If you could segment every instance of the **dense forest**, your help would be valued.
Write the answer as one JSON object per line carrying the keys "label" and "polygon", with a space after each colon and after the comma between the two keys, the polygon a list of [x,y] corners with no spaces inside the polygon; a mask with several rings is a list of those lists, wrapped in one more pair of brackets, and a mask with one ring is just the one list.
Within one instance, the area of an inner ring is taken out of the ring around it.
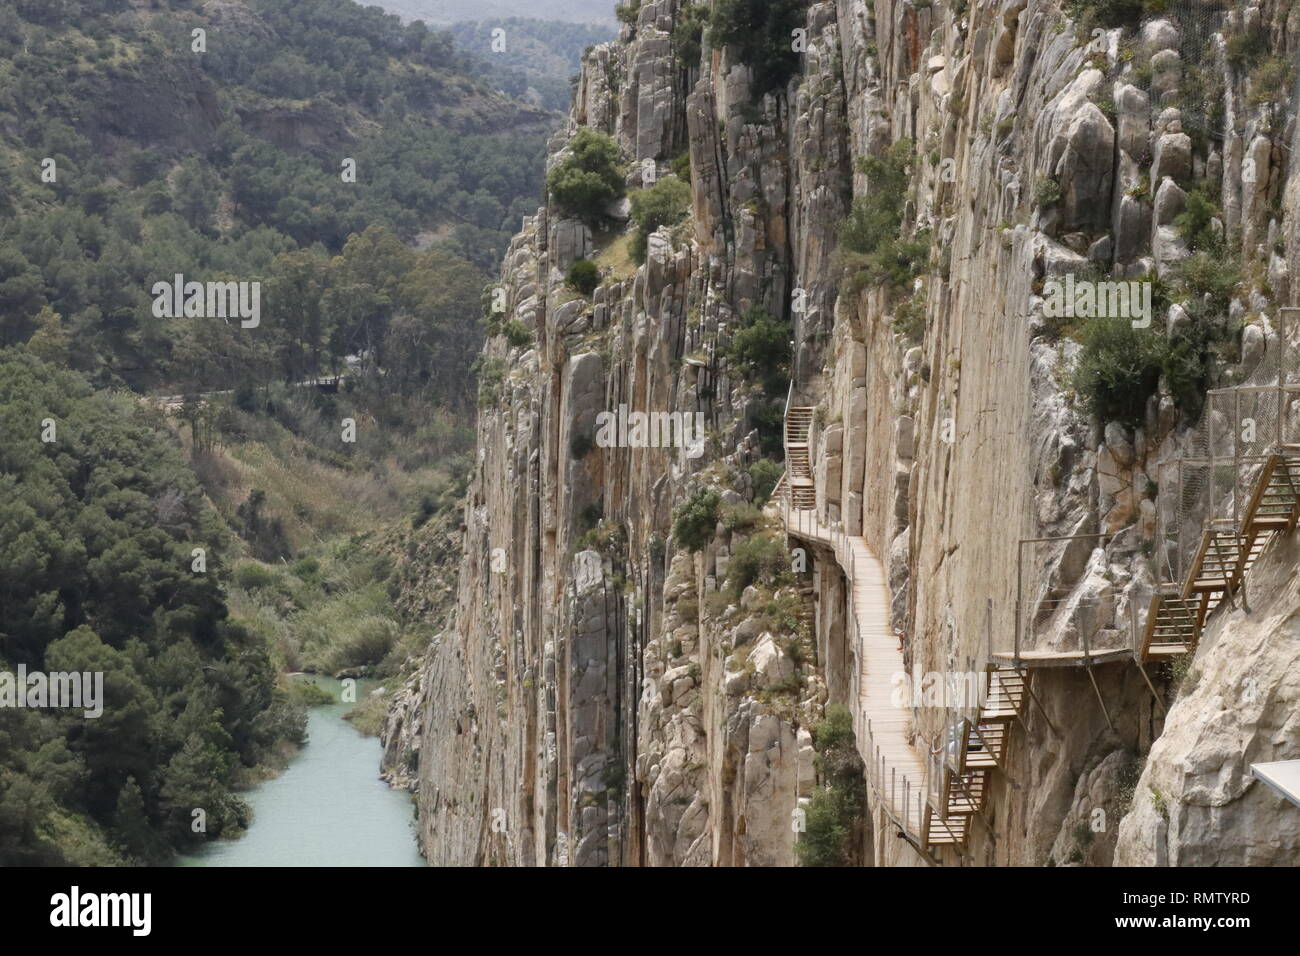
{"label": "dense forest", "polygon": [[[134,397],[93,391],[80,377],[13,349],[0,352],[0,611],[0,668],[103,673],[103,714],[87,720],[80,711],[0,708],[0,865],[59,863],[110,864],[125,858],[147,862],[246,825],[246,809],[233,790],[242,776],[271,756],[280,744],[302,741],[303,713],[275,685],[275,673],[265,645],[229,618],[220,585],[226,536],[175,441]],[[203,827],[196,831],[194,809],[203,810]],[[197,572],[194,549],[205,552]]]}
{"label": "dense forest", "polygon": [[[469,359],[478,348],[477,315],[448,310],[412,288],[399,293],[389,270],[379,277],[337,261],[351,237],[372,227],[425,251],[402,257],[406,286],[484,283],[521,217],[535,211],[541,192],[540,151],[550,117],[490,90],[477,60],[456,52],[450,37],[345,0],[257,1],[208,7],[185,0],[154,0],[146,7],[121,0],[0,1],[0,159],[6,171],[0,232],[0,346],[21,344],[35,336],[98,384],[150,388],[198,383],[192,372],[204,367],[203,386],[331,370],[348,354],[363,353],[377,372],[390,356],[405,356],[412,335],[431,343],[450,337],[459,345],[423,369],[402,369],[389,380],[402,389],[420,387],[444,402],[464,393]],[[258,280],[266,284],[260,330],[198,328],[150,316],[150,288],[177,273],[189,281]]]}

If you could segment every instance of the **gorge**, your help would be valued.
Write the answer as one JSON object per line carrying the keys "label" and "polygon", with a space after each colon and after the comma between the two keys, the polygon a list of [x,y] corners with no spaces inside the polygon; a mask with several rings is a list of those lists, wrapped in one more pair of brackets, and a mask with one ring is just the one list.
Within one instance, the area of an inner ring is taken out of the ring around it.
{"label": "gorge", "polygon": [[[1207,451],[1204,436],[1235,431],[1226,404],[1296,380],[1288,361],[1290,272],[1297,256],[1293,72],[1280,60],[1297,46],[1300,17],[1287,3],[1061,5],[1030,0],[937,4],[898,0],[775,3],[738,31],[753,4],[644,0],[620,6],[621,37],[586,53],[567,127],[550,141],[550,197],[512,240],[495,287],[505,293],[480,360],[477,445],[466,505],[456,614],[388,712],[384,772],[418,793],[420,846],[430,863],[460,865],[1206,865],[1295,863],[1300,846],[1300,815],[1250,775],[1251,762],[1300,758],[1300,638],[1292,524],[1252,541],[1209,588],[1200,524],[1243,511],[1258,474],[1240,461],[1282,450],[1297,421],[1292,393],[1276,389],[1277,447]],[[604,448],[592,440],[598,418],[620,407],[705,417],[704,454],[673,447]],[[917,687],[930,675],[993,677],[984,710],[906,704],[867,741],[882,666]],[[1071,283],[1141,282],[1150,321],[1049,314],[1043,298],[1068,276]],[[599,178],[604,138],[616,147],[619,183],[594,211],[565,193],[575,169]],[[1205,456],[1238,468],[1228,493],[1187,479]],[[1192,560],[1190,599],[1173,593]]]}

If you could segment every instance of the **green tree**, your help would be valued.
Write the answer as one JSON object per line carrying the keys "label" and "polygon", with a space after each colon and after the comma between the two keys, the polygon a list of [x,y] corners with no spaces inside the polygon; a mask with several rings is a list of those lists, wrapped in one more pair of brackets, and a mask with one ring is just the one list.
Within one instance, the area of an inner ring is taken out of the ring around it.
{"label": "green tree", "polygon": [[769,394],[774,395],[784,390],[789,381],[791,354],[790,338],[792,333],[790,325],[773,317],[759,306],[753,306],[741,316],[725,352],[730,365],[742,375],[758,377]]}
{"label": "green tree", "polygon": [[29,350],[43,360],[58,365],[68,365],[71,357],[71,340],[62,323],[62,318],[48,305],[42,308],[36,319],[37,328],[27,344]]}
{"label": "green tree", "polygon": [[128,776],[119,793],[114,814],[114,826],[117,832],[119,844],[128,855],[135,859],[147,862],[154,862],[160,859],[160,843],[146,810],[141,790],[134,777]]}
{"label": "green tree", "polygon": [[631,217],[636,226],[629,249],[636,262],[644,262],[646,258],[648,236],[661,227],[675,225],[685,218],[690,208],[691,198],[690,185],[674,176],[669,176],[657,182],[651,187],[633,193],[631,200]]}
{"label": "green tree", "polygon": [[[54,368],[24,348],[0,351],[0,481],[0,650],[5,668],[22,663],[32,670],[102,674],[102,698],[83,702],[99,714],[0,710],[0,749],[6,761],[0,776],[0,863],[110,860],[113,844],[139,845],[138,835],[117,832],[120,808],[138,828],[137,806],[158,807],[163,784],[172,784],[171,797],[189,799],[191,775],[206,774],[204,799],[218,809],[220,825],[239,825],[243,814],[232,792],[236,767],[251,767],[286,736],[302,734],[296,717],[275,699],[273,666],[260,642],[227,622],[221,587],[223,535],[172,435],[159,430],[156,417],[133,397],[94,392],[78,374]],[[191,552],[198,545],[208,551],[207,573],[193,572]],[[58,428],[55,442],[41,442],[42,422],[48,419]],[[178,758],[191,739],[200,740],[203,749]],[[141,791],[137,802],[128,781]]]}
{"label": "green tree", "polygon": [[189,157],[181,165],[175,177],[173,207],[191,227],[201,231],[206,231],[212,228],[220,192],[220,180],[211,168],[195,157]]}
{"label": "green tree", "polygon": [[547,186],[563,214],[595,223],[604,217],[606,206],[625,194],[624,171],[619,162],[618,147],[609,136],[584,127],[571,140],[564,157],[551,171],[547,179]]}

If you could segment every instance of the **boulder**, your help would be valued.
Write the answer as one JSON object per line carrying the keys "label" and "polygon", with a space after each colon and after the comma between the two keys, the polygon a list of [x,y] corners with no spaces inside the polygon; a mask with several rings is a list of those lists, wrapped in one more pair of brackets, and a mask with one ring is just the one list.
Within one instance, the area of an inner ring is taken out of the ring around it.
{"label": "boulder", "polygon": [[1159,226],[1172,225],[1176,217],[1184,210],[1186,199],[1186,193],[1169,177],[1167,176],[1161,180],[1155,196],[1154,211],[1154,225]]}
{"label": "boulder", "polygon": [[1175,50],[1162,50],[1151,57],[1152,80],[1151,88],[1154,93],[1161,95],[1177,90],[1182,79],[1182,64],[1180,55]]}
{"label": "boulder", "polygon": [[757,683],[764,688],[786,683],[794,676],[795,670],[793,661],[777,643],[772,634],[764,633],[749,655],[748,660],[753,666]]}
{"label": "boulder", "polygon": [[1062,198],[1063,228],[1067,230],[1094,228],[1105,225],[1113,172],[1114,131],[1108,119],[1093,102],[1085,102],[1071,121],[1060,156],[1052,172],[1060,185]]}
{"label": "boulder", "polygon": [[1179,32],[1168,19],[1155,19],[1143,25],[1140,36],[1143,47],[1150,53],[1156,53],[1165,50],[1177,50],[1180,37]]}
{"label": "boulder", "polygon": [[1139,159],[1145,156],[1149,150],[1150,126],[1150,103],[1148,95],[1138,87],[1125,83],[1117,84],[1114,96],[1118,128],[1118,141],[1120,148],[1134,158]]}
{"label": "boulder", "polygon": [[1188,181],[1192,173],[1192,146],[1190,137],[1184,133],[1164,133],[1158,137],[1153,152],[1153,161],[1151,175],[1151,182],[1160,182],[1167,176],[1177,181]]}

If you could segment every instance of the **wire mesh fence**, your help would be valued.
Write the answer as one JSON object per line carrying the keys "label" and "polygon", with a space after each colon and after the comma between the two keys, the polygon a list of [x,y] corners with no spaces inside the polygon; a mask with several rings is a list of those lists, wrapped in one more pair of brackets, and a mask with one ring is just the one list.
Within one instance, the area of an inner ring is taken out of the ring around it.
{"label": "wire mesh fence", "polygon": [[1229,39],[1239,31],[1230,22],[1223,7],[1200,0],[1174,0],[1165,4],[1160,19],[1167,21],[1176,33],[1176,37],[1165,28],[1148,25],[1146,30],[1132,33],[1120,46],[1120,58],[1125,64],[1123,79],[1144,92],[1148,96],[1153,122],[1166,108],[1179,108],[1183,130],[1195,140],[1222,142],[1228,129],[1224,98],[1224,79],[1215,34],[1221,32]]}
{"label": "wire mesh fence", "polygon": [[1183,580],[1207,530],[1213,527],[1240,529],[1242,517],[1271,454],[1300,444],[1300,385],[1294,384],[1244,385],[1209,392],[1203,414],[1188,443],[1187,454],[1157,464],[1157,571],[1165,583]]}

